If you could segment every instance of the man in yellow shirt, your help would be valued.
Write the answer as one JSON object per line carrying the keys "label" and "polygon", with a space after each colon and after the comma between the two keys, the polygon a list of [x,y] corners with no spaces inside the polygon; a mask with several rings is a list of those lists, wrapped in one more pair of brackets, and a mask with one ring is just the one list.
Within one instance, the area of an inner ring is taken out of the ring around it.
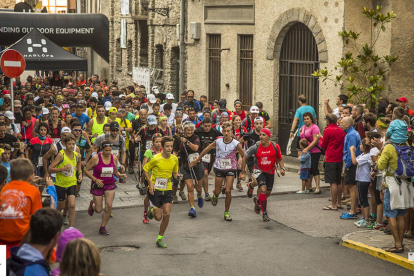
{"label": "man in yellow shirt", "polygon": [[[179,163],[178,159],[175,155],[171,154],[173,150],[173,138],[166,136],[161,139],[162,152],[154,156],[144,167],[144,175],[149,184],[148,189],[149,193],[148,195],[150,203],[154,207],[149,210],[148,217],[150,219],[154,218],[158,221],[162,220],[160,227],[159,234],[156,243],[160,248],[167,248],[167,245],[162,240],[164,234],[169,222],[170,213],[172,208],[173,193],[172,188],[171,177],[178,179],[178,175]],[[151,177],[149,175],[149,171],[153,171]]]}
{"label": "man in yellow shirt", "polygon": [[96,109],[97,107],[97,102],[98,102],[96,98],[95,97],[91,97],[89,100],[89,108],[87,110],[87,114],[90,119],[97,117]]}

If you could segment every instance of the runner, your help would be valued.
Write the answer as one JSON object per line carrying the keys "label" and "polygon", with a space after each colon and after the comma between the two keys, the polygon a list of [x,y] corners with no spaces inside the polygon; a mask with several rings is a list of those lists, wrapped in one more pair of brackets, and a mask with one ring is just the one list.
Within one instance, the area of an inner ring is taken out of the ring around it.
{"label": "runner", "polygon": [[[222,124],[223,137],[217,139],[201,152],[197,159],[191,162],[189,166],[193,166],[201,161],[203,157],[213,149],[216,148],[216,156],[214,166],[215,176],[216,174],[215,183],[215,189],[213,192],[212,205],[216,206],[218,202],[218,196],[220,193],[223,181],[225,178],[225,196],[226,194],[225,204],[224,221],[232,221],[229,211],[232,197],[231,196],[231,188],[233,184],[237,169],[237,160],[236,156],[238,152],[243,157],[245,156],[241,143],[232,137],[232,122],[226,122]],[[244,176],[244,171],[239,175],[243,180]]]}
{"label": "runner", "polygon": [[[192,122],[184,122],[183,124],[184,136],[180,137],[181,138],[175,140],[173,149],[176,156],[180,153],[180,171],[183,176],[182,180],[184,181],[187,187],[188,197],[188,201],[190,206],[190,210],[188,214],[191,218],[197,217],[196,211],[194,207],[194,186],[196,186],[198,201],[198,207],[202,208],[204,204],[201,187],[204,174],[204,167],[202,162],[190,168],[189,163],[199,157],[199,152],[200,140],[198,136],[194,134],[194,130],[195,126]],[[197,185],[193,184],[194,178]]]}
{"label": "runner", "polygon": [[[159,234],[156,243],[160,248],[167,248],[167,246],[162,239],[169,222],[170,214],[172,207],[172,190],[171,177],[178,179],[179,162],[177,157],[171,154],[173,150],[173,139],[167,136],[162,138],[161,142],[162,148],[162,153],[155,155],[153,159],[144,166],[144,175],[149,184],[149,196],[150,204],[153,206],[148,213],[148,218],[150,219],[154,218],[158,221],[162,220],[160,227]],[[151,177],[149,175],[149,171],[153,171]]]}
{"label": "runner", "polygon": [[138,154],[137,154],[141,149],[138,148],[142,147],[141,143],[138,138],[137,143],[136,140],[138,131],[144,126],[146,125],[147,121],[147,117],[148,113],[146,109],[143,109],[139,110],[139,116],[132,123],[132,127],[133,131],[131,134],[131,139],[129,155],[130,155],[129,165],[128,172],[130,174],[134,174],[133,165],[135,161],[135,156],[140,161],[143,159],[142,155]]}
{"label": "runner", "polygon": [[163,135],[164,136],[168,136],[172,137],[172,133],[171,128],[167,125],[168,123],[168,118],[165,116],[160,116],[159,119],[159,126]]}
{"label": "runner", "polygon": [[62,128],[66,126],[65,122],[63,122],[60,120],[59,119],[59,112],[58,108],[55,107],[51,109],[51,117],[48,122],[49,128],[49,134],[53,141],[56,143],[60,141],[61,131]]}
{"label": "runner", "polygon": [[[72,132],[76,140],[76,145],[79,147],[80,151],[82,170],[82,172],[91,155],[92,150],[91,149],[89,138],[80,133],[82,133],[81,124],[78,122],[74,122],[71,127],[72,128]],[[82,181],[77,183],[76,192],[76,197],[80,197],[80,189]]]}
{"label": "runner", "polygon": [[264,128],[260,130],[260,142],[258,142],[247,150],[246,154],[243,158],[241,178],[244,179],[245,166],[248,159],[254,156],[254,170],[252,174],[253,181],[249,185],[247,194],[250,199],[252,196],[254,187],[258,185],[260,190],[259,195],[253,199],[255,206],[255,212],[260,215],[260,210],[262,210],[262,217],[265,222],[270,220],[267,213],[267,199],[270,195],[274,184],[274,176],[276,169],[276,164],[279,164],[282,176],[285,176],[285,171],[280,148],[277,144],[270,141],[271,134],[270,129]]}
{"label": "runner", "polygon": [[[152,149],[147,149],[145,152],[143,161],[142,166],[144,167],[148,162],[152,160],[154,156],[162,151],[161,141],[162,139],[162,135],[158,133],[157,133],[153,136],[152,141],[153,139],[153,145]],[[149,206],[149,202],[148,193],[146,193],[146,197],[144,201],[144,213],[143,222],[144,224],[148,224],[149,222],[147,214]],[[144,182],[147,189],[148,187],[148,181],[145,178]],[[151,171],[150,173],[149,171],[150,175],[151,177]]]}
{"label": "runner", "polygon": [[111,119],[107,118],[105,115],[105,110],[104,106],[101,105],[97,106],[96,111],[97,117],[94,118],[90,120],[87,126],[86,132],[90,135],[92,135],[91,142],[94,143],[95,139],[99,136],[103,134],[103,126],[106,124],[111,122]]}
{"label": "runner", "polygon": [[[201,147],[201,151],[208,147],[212,143],[219,137],[224,135],[216,129],[212,127],[212,122],[210,118],[204,118],[202,122],[201,127],[194,132],[200,139]],[[216,152],[213,148],[203,158],[202,160],[204,164],[204,169],[203,187],[205,194],[205,201],[211,201],[211,197],[208,192],[208,177],[213,167],[213,160],[215,160]]]}
{"label": "runner", "polygon": [[[91,217],[94,213],[101,213],[103,209],[103,196],[105,196],[105,205],[104,212],[99,230],[99,235],[109,235],[109,233],[106,229],[106,225],[111,215],[113,201],[115,193],[115,180],[114,176],[125,179],[127,176],[119,172],[117,167],[118,160],[116,156],[112,154],[113,150],[113,144],[109,141],[104,141],[100,144],[101,148],[101,152],[92,157],[85,168],[85,175],[92,180],[90,192],[93,196],[88,209],[88,213]],[[93,175],[89,171],[93,169]]]}
{"label": "runner", "polygon": [[[74,227],[75,213],[75,197],[77,181],[81,182],[82,178],[81,161],[78,153],[74,151],[76,146],[76,139],[71,133],[64,138],[64,141],[66,148],[61,150],[51,164],[49,168],[49,173],[56,173],[56,180],[55,184],[58,200],[57,209],[60,213],[65,207],[66,200],[68,201],[69,213],[69,227]],[[75,173],[79,173],[79,177],[77,178]]]}

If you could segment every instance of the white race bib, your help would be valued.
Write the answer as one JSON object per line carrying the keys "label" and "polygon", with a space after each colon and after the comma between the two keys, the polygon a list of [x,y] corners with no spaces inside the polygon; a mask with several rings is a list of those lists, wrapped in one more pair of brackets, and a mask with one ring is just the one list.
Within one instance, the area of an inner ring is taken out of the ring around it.
{"label": "white race bib", "polygon": [[123,137],[126,138],[127,136],[126,131],[123,131],[121,132]]}
{"label": "white race bib", "polygon": [[43,157],[41,156],[39,156],[38,159],[38,165],[39,167],[43,167],[43,163],[42,160],[43,162]]}
{"label": "white race bib", "polygon": [[223,170],[230,170],[232,167],[231,159],[224,159],[220,158],[219,163],[220,161],[220,168]]}
{"label": "white race bib", "polygon": [[165,190],[167,188],[168,180],[167,178],[156,178],[155,184],[154,185],[155,189],[160,189]]}
{"label": "white race bib", "polygon": [[113,173],[113,167],[102,167],[102,171],[100,176],[103,177],[112,177]]}
{"label": "white race bib", "polygon": [[149,141],[146,141],[146,149],[151,149],[153,145],[153,144],[151,140],[147,140]]}
{"label": "white race bib", "polygon": [[73,177],[75,169],[75,167],[73,166],[71,166],[71,170],[68,172],[69,171],[64,171],[63,170],[62,175],[69,177]]}
{"label": "white race bib", "polygon": [[212,162],[211,161],[211,154],[206,154],[202,157],[202,161],[208,163]]}
{"label": "white race bib", "polygon": [[197,153],[193,153],[189,155],[189,162],[195,161],[199,156],[199,153],[195,152]]}
{"label": "white race bib", "polygon": [[116,150],[112,149],[111,151],[112,155],[118,157],[119,153],[119,150]]}
{"label": "white race bib", "polygon": [[252,177],[256,178],[263,172],[257,169],[254,169],[252,175]]}

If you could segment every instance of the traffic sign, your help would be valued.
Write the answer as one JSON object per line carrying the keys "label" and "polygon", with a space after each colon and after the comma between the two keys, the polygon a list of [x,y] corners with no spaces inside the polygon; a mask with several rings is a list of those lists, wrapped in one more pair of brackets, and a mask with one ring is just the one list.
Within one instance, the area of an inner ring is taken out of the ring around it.
{"label": "traffic sign", "polygon": [[1,68],[3,72],[7,77],[11,78],[15,78],[21,75],[25,69],[26,65],[25,59],[24,58],[18,51],[11,49],[10,50],[6,50],[2,55],[0,60],[1,64]]}

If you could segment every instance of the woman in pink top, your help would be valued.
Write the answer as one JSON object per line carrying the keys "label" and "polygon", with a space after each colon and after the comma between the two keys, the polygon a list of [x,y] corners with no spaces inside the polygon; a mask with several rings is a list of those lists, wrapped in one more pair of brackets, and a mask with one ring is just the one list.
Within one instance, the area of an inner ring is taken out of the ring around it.
{"label": "woman in pink top", "polygon": [[318,134],[320,134],[319,127],[315,124],[313,124],[313,115],[309,112],[303,113],[303,119],[305,124],[300,130],[300,138],[308,140],[308,147],[302,150],[305,154],[308,150],[311,154],[311,172],[310,185],[312,188],[312,178],[315,178],[316,188],[313,194],[320,194],[320,178],[319,171],[318,167],[321,154],[321,146],[319,142]]}
{"label": "woman in pink top", "polygon": [[[124,179],[128,176],[126,174],[122,174],[118,171],[118,167],[114,164],[118,164],[118,160],[116,156],[112,155],[112,143],[109,141],[104,141],[101,146],[101,152],[93,156],[85,167],[84,171],[85,175],[89,177],[92,180],[90,193],[93,195],[93,200],[91,200],[88,210],[88,215],[93,216],[94,212],[101,213],[103,209],[103,197],[105,194],[105,207],[99,232],[102,235],[109,235],[109,233],[105,227],[111,215],[112,205],[115,192],[115,180],[114,175],[119,178]],[[93,175],[89,172],[93,167]]]}

